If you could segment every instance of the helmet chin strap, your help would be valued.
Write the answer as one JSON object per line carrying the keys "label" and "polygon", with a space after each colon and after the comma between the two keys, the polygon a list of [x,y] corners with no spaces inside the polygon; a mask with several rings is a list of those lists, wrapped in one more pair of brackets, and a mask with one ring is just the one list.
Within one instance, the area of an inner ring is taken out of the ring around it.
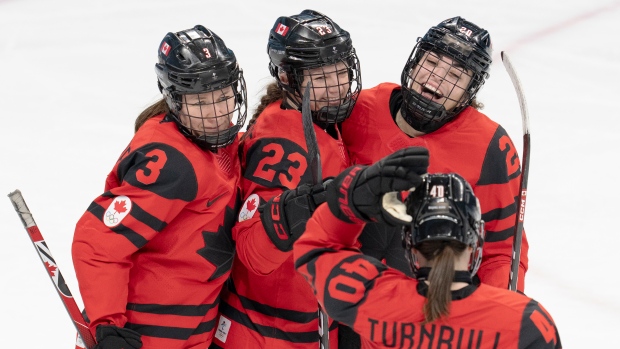
{"label": "helmet chin strap", "polygon": [[354,104],[354,100],[348,99],[343,103],[337,106],[326,106],[313,113],[313,118],[316,123],[329,125],[342,122],[348,118],[352,109],[352,104]]}
{"label": "helmet chin strap", "polygon": [[401,108],[401,113],[404,120],[414,129],[424,133],[430,133],[438,129],[453,118],[456,114],[454,111],[448,112],[443,105],[432,101],[425,98],[417,92],[410,89],[403,89],[403,102]]}
{"label": "helmet chin strap", "polygon": [[[322,107],[317,111],[311,111],[313,122],[321,128],[325,129],[329,126],[346,120],[350,114],[354,101],[350,99],[337,106],[326,106]],[[282,105],[285,109],[293,109],[301,112],[301,102],[296,98],[296,93],[291,93],[289,88],[284,88],[284,99]]]}
{"label": "helmet chin strap", "polygon": [[[454,275],[453,282],[461,282],[471,284],[473,283],[472,278],[472,274],[468,271],[460,270],[456,270]],[[416,274],[416,278],[419,280],[427,280],[430,273],[431,269],[430,267],[423,267],[419,268]]]}

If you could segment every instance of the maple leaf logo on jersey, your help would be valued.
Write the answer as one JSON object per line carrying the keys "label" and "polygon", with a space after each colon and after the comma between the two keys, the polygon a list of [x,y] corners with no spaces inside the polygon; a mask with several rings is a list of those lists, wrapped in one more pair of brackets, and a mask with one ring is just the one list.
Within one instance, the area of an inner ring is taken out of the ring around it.
{"label": "maple leaf logo on jersey", "polygon": [[239,213],[238,221],[241,222],[252,218],[257,210],[260,201],[260,197],[256,194],[251,194],[246,200],[241,209]]}
{"label": "maple leaf logo on jersey", "polygon": [[126,211],[127,210],[126,206],[125,201],[119,201],[114,203],[114,208],[118,213],[122,213]]}
{"label": "maple leaf logo on jersey", "polygon": [[215,270],[208,280],[211,281],[229,272],[232,266],[235,245],[232,239],[232,228],[235,223],[235,210],[227,206],[225,212],[224,224],[219,226],[217,232],[203,231],[202,234],[206,246],[196,251],[198,254],[204,258],[210,263],[215,266]]}
{"label": "maple leaf logo on jersey", "polygon": [[112,228],[118,226],[124,218],[128,215],[131,210],[132,203],[130,199],[126,196],[117,196],[108,207],[105,212],[103,219],[104,224],[108,227]]}
{"label": "maple leaf logo on jersey", "polygon": [[253,200],[248,201],[246,206],[248,210],[252,211],[253,210],[257,207],[256,202],[254,201],[257,201],[253,199]]}

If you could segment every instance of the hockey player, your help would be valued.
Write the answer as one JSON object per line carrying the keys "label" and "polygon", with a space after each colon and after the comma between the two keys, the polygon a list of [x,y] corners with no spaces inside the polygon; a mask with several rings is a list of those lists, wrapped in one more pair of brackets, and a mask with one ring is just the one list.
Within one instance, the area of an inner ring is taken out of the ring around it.
{"label": "hockey player", "polygon": [[72,247],[73,260],[91,331],[97,340],[97,349],[174,348],[207,348],[212,341],[220,289],[230,273],[234,251],[231,231],[238,201],[240,166],[236,154],[238,146],[237,131],[244,125],[246,114],[246,88],[242,72],[233,53],[219,36],[205,27],[198,25],[191,29],[166,34],[158,48],[158,63],[154,66],[163,98],[142,112],[136,121],[137,132],[107,177],[104,193],[95,199],[77,224]]}
{"label": "hockey player", "polygon": [[[301,348],[316,349],[319,345],[318,303],[312,291],[303,278],[295,270],[293,265],[292,244],[304,231],[306,223],[315,207],[325,201],[323,185],[312,185],[312,176],[300,110],[305,89],[310,88],[310,108],[319,149],[323,178],[333,177],[350,165],[339,134],[338,124],[349,116],[361,87],[359,64],[349,33],[325,15],[311,10],[306,10],[298,14],[278,18],[270,31],[267,50],[270,59],[269,70],[276,81],[269,86],[247,132],[243,135],[241,148],[243,205],[233,232],[237,250],[228,287],[223,292],[217,331],[211,348]],[[336,331],[329,331],[330,349],[338,348]],[[329,328],[333,330],[337,327],[330,320]]]}
{"label": "hockey player", "polygon": [[[460,17],[453,17],[433,26],[415,45],[402,72],[401,84],[385,83],[362,91],[350,118],[343,123],[342,136],[354,164],[371,164],[398,149],[409,146],[422,146],[428,148],[431,155],[429,172],[459,173],[471,184],[480,201],[487,231],[485,252],[478,276],[483,283],[507,289],[511,263],[513,235],[521,170],[517,151],[504,128],[479,111],[482,106],[476,99],[477,93],[489,75],[492,53],[490,36],[487,31]],[[517,289],[523,291],[527,261],[528,244],[524,234],[521,254]],[[367,240],[380,241],[377,237],[361,234],[362,251],[368,247],[377,251],[377,246],[368,246]],[[390,234],[399,234],[399,230],[391,230]]]}
{"label": "hockey player", "polygon": [[[484,240],[484,223],[481,218],[479,203],[468,183],[457,174],[431,174],[422,179],[417,175],[425,171],[422,155],[417,162],[410,160],[416,147],[395,152],[372,166],[354,166],[340,174],[327,188],[327,204],[319,207],[307,224],[307,230],[294,245],[295,266],[306,278],[330,316],[352,328],[361,335],[363,348],[480,348],[561,349],[560,337],[551,316],[538,302],[521,294],[472,281],[481,260]],[[404,226],[403,241],[416,279],[412,278],[359,251],[355,246],[364,222],[379,221],[398,226]],[[387,200],[393,192],[417,185],[415,191],[408,196],[405,204],[396,200]]]}

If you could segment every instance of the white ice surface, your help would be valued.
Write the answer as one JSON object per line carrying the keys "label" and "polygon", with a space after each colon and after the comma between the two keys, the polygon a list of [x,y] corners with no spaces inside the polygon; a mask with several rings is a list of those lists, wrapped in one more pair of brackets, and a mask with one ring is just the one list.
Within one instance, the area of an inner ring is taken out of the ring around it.
{"label": "white ice surface", "polygon": [[[519,150],[522,143],[521,117],[514,90],[498,56],[501,50],[508,50],[522,82],[530,112],[532,143],[531,167],[525,225],[530,241],[530,268],[526,280],[526,293],[540,301],[555,318],[565,348],[597,348],[617,346],[614,334],[620,327],[620,297],[616,296],[618,251],[620,244],[620,229],[616,224],[620,211],[616,145],[619,140],[618,105],[620,98],[620,42],[616,30],[620,21],[620,1],[603,0],[437,1],[328,1],[227,1],[111,0],[107,1],[47,0],[0,0],[0,107],[3,125],[0,129],[0,195],[20,188],[69,286],[81,307],[70,251],[74,225],[90,203],[103,189],[105,177],[133,134],[133,121],[141,110],[159,97],[153,67],[158,46],[165,33],[203,24],[218,33],[235,52],[245,72],[252,111],[269,79],[266,49],[268,32],[276,18],[310,8],[326,13],[351,33],[361,61],[364,88],[386,81],[399,82],[401,69],[417,37],[442,20],[459,14],[490,31],[496,54],[490,78],[478,97],[486,104],[485,113],[505,126]],[[72,348],[75,331],[8,198],[0,200],[0,280],[2,317],[0,347]]]}

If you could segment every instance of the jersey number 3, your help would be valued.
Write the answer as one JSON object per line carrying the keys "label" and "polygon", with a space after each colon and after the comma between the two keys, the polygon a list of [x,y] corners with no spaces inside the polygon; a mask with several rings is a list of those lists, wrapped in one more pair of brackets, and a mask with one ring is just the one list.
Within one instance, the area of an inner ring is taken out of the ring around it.
{"label": "jersey number 3", "polygon": [[137,171],[136,175],[136,179],[142,183],[146,185],[152,184],[156,181],[160,174],[161,169],[162,169],[167,161],[166,153],[162,150],[158,149],[154,149],[145,154],[146,156],[151,158],[146,165],[146,169],[141,169]]}

